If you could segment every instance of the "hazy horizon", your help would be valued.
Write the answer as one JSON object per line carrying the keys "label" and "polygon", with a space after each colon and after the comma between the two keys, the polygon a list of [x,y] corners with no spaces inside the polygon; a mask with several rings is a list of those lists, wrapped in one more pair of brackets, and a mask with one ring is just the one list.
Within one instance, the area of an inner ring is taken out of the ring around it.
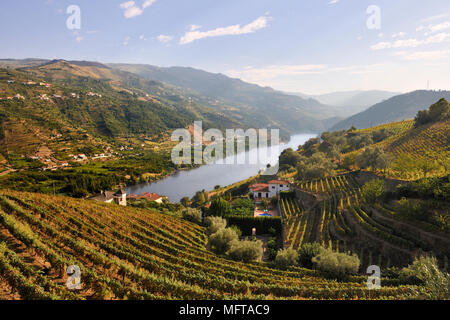
{"label": "hazy horizon", "polygon": [[431,0],[424,8],[419,0],[378,1],[332,0],[274,2],[269,0],[219,1],[196,0],[188,3],[172,0],[114,0],[106,2],[77,1],[75,12],[72,1],[40,0],[26,3],[6,0],[0,3],[2,29],[15,31],[0,33],[0,41],[5,44],[0,50],[0,56],[16,59],[31,57],[46,57],[50,59],[82,60],[115,63],[149,64],[163,67],[184,66],[222,74],[248,82],[286,92],[297,92],[312,95],[355,90],[378,90],[396,92],[408,92],[420,89],[443,90],[450,88],[450,62],[450,2],[443,0]]}

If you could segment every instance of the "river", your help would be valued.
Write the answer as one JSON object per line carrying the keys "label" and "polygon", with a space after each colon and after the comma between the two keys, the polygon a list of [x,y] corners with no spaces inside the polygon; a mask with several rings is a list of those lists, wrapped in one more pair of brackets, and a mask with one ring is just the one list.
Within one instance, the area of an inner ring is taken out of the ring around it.
{"label": "river", "polygon": [[[128,194],[140,194],[144,192],[157,193],[157,194],[167,196],[171,202],[178,202],[184,197],[192,197],[197,191],[206,190],[213,190],[216,185],[226,186],[249,178],[258,174],[261,169],[265,168],[265,164],[212,164],[208,165],[204,165],[198,168],[186,171],[180,171],[162,180],[151,183],[145,183],[127,187],[126,190]],[[282,151],[288,148],[296,149],[300,145],[304,144],[307,140],[317,136],[314,134],[297,134],[291,136],[288,143],[279,145],[279,148],[268,147],[266,151],[271,155],[269,162],[273,165],[277,163],[279,155]],[[246,152],[246,158],[253,153],[261,152],[261,150],[254,149]],[[280,152],[273,152],[275,150]]]}

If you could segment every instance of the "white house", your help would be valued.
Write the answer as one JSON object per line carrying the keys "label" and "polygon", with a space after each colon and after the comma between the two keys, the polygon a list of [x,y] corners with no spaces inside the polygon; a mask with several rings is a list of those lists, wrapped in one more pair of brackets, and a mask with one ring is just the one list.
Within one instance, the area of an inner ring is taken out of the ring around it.
{"label": "white house", "polygon": [[125,191],[121,188],[115,192],[107,191],[103,191],[99,194],[93,197],[89,198],[89,200],[100,201],[100,202],[111,203],[115,203],[122,206],[127,206],[127,195]]}
{"label": "white house", "polygon": [[267,183],[260,183],[252,185],[248,188],[250,189],[250,194],[252,195],[254,199],[267,198],[272,198],[272,197],[277,195],[282,191],[289,191],[290,189],[290,183],[286,181],[282,180],[272,180]]}

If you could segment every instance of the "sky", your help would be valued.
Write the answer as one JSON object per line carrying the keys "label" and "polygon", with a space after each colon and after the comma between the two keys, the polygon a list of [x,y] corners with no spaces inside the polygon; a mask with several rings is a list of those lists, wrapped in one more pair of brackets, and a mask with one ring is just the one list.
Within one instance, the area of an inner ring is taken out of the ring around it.
{"label": "sky", "polygon": [[0,5],[0,58],[37,58],[98,61],[105,63],[138,63],[162,66],[187,66],[223,74],[249,82],[285,91],[312,94],[354,90],[382,90],[405,92],[420,89],[450,89],[450,1],[446,0],[210,0],[29,0],[1,0]]}

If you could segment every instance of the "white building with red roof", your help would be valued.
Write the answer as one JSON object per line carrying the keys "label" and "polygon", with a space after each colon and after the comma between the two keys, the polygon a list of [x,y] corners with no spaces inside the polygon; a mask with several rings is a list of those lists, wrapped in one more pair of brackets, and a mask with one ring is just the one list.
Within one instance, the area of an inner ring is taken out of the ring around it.
{"label": "white building with red roof", "polygon": [[282,191],[290,191],[290,184],[288,181],[280,180],[272,180],[267,183],[259,183],[249,186],[250,193],[254,199],[267,198],[271,198],[277,195]]}

